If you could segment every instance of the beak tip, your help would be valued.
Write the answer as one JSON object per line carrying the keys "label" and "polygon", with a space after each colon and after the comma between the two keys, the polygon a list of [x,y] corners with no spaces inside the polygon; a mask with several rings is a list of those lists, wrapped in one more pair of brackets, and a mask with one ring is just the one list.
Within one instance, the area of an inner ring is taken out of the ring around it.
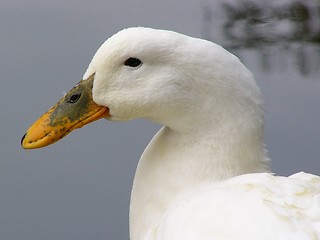
{"label": "beak tip", "polygon": [[24,149],[24,143],[23,143],[25,138],[27,134],[28,133],[25,133],[21,140],[21,145]]}

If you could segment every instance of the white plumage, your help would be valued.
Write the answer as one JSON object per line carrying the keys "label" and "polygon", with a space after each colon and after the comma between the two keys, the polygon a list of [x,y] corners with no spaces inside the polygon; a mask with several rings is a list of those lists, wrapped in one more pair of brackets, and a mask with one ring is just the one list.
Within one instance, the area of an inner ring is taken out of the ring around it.
{"label": "white plumage", "polygon": [[[270,172],[263,142],[263,108],[260,92],[249,70],[233,55],[218,45],[210,42],[167,31],[144,28],[130,28],[116,34],[105,42],[96,53],[85,74],[84,80],[94,73],[93,99],[96,103],[110,108],[110,120],[129,120],[135,118],[145,118],[164,125],[146,149],[139,162],[133,186],[130,209],[130,236],[132,240],[186,240],[277,239],[320,239],[320,177],[311,174],[299,173],[290,177],[277,177],[265,172]],[[139,59],[143,63],[134,67],[124,64],[129,57]]]}
{"label": "white plumage", "polygon": [[158,225],[150,231],[149,235],[145,239],[169,240],[176,239],[194,240],[195,239],[209,240],[216,239],[245,239],[249,240],[262,239],[260,240],[281,239],[299,240],[306,239],[320,239],[319,177],[302,172],[288,177],[276,177],[266,173],[252,174],[247,174],[232,178],[228,180],[202,187],[183,197],[170,207]]}

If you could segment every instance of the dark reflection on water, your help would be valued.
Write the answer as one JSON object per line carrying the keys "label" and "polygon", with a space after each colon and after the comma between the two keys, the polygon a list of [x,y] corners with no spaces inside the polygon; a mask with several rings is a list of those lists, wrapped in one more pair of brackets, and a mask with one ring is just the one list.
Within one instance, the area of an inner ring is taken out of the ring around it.
{"label": "dark reflection on water", "polygon": [[[271,3],[267,1],[262,2],[248,1],[236,1],[232,3],[221,2],[221,8],[224,14],[224,21],[219,27],[222,31],[224,40],[220,43],[226,48],[233,51],[248,49],[253,49],[259,51],[263,69],[268,70],[272,68],[272,60],[274,53],[279,54],[289,54],[291,58],[294,58],[294,62],[299,72],[304,75],[319,70],[320,64],[320,0],[306,0],[304,1],[294,1],[283,3],[285,1],[280,1]],[[204,37],[211,40],[216,40],[211,36],[210,27],[214,23],[215,14],[210,6],[203,6],[203,20],[204,24],[203,33]]]}

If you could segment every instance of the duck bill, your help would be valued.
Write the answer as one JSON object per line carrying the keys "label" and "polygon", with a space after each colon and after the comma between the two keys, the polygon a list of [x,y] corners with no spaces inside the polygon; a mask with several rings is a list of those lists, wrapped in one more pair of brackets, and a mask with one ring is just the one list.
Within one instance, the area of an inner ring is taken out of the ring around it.
{"label": "duck bill", "polygon": [[73,88],[54,106],[44,114],[28,129],[21,141],[22,148],[31,149],[45,147],[61,139],[75,129],[80,128],[87,124],[109,115],[109,109],[106,107],[98,105],[92,100],[92,91],[94,74],[85,80],[82,80]]}

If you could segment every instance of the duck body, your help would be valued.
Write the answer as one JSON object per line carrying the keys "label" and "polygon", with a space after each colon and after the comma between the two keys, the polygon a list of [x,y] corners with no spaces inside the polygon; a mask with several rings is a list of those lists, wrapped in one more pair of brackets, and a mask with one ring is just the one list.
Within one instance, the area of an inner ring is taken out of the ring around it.
{"label": "duck body", "polygon": [[145,239],[169,240],[178,239],[194,240],[199,239],[207,240],[218,239],[226,240],[241,239],[253,240],[257,239],[266,240],[274,239],[278,240],[289,239],[303,240],[320,238],[320,229],[319,186],[320,178],[314,175],[301,172],[289,177],[280,177],[265,173],[246,174],[235,177],[225,181],[221,181],[214,184],[206,184],[179,199],[169,209],[160,222],[157,227],[152,229]]}
{"label": "duck body", "polygon": [[[26,148],[43,147],[64,136],[72,130],[102,117],[115,121],[123,121],[139,118],[149,119],[164,126],[155,136],[149,144],[142,155],[137,168],[133,185],[130,206],[130,240],[190,240],[277,239],[320,239],[320,180],[318,176],[302,173],[287,178],[274,176],[270,172],[269,163],[264,144],[264,110],[260,91],[251,73],[238,58],[220,46],[211,42],[168,31],[145,28],[130,28],[121,31],[110,38],[98,49],[80,83],[63,99],[30,128],[21,143]],[[75,106],[81,109],[80,123],[75,123],[74,114],[69,114]],[[57,122],[60,129],[67,129],[62,135],[56,136],[54,129]],[[90,94],[79,93],[79,89],[92,90],[92,99],[82,97]],[[39,130],[48,123],[51,130]],[[52,113],[60,118],[53,122]],[[60,126],[65,122],[71,123],[69,127]]]}

